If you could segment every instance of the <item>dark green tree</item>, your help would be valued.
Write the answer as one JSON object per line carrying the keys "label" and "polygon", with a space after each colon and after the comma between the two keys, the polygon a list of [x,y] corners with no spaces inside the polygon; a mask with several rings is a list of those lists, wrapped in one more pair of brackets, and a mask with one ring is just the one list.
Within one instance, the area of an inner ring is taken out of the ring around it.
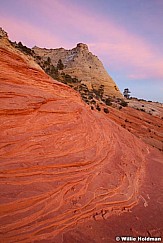
{"label": "dark green tree", "polygon": [[57,69],[59,70],[63,70],[64,66],[64,65],[61,59],[59,59],[57,65]]}
{"label": "dark green tree", "polygon": [[130,92],[128,88],[125,88],[123,94],[125,98],[129,99],[130,95],[131,92]]}
{"label": "dark green tree", "polygon": [[47,61],[50,65],[51,61],[51,58],[49,57],[47,59]]}

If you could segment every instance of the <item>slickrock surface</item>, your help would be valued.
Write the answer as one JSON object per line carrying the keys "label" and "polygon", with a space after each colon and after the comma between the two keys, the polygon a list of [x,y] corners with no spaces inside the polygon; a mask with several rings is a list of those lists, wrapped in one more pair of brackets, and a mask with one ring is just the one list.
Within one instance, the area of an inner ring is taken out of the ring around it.
{"label": "slickrock surface", "polygon": [[[120,110],[114,109],[116,108],[109,107],[109,114],[106,116],[112,120],[126,129],[130,132],[135,135],[146,143],[160,150],[161,151],[163,151],[163,120],[162,118],[151,115],[150,115],[145,112],[128,107],[123,108]],[[161,116],[162,111],[161,110],[158,114],[162,117],[163,113]]]}
{"label": "slickrock surface", "polygon": [[[105,220],[97,220],[84,222],[73,229],[67,232],[63,233],[62,237],[56,237],[56,242],[73,243],[81,243],[85,242],[90,243],[112,243],[117,242],[115,237],[122,237],[126,236],[131,237],[136,237],[138,240],[138,237],[147,238],[146,242],[156,242],[156,240],[149,240],[149,236],[151,238],[155,237],[158,238],[163,237],[163,225],[162,221],[163,217],[163,181],[162,177],[163,173],[163,162],[161,153],[154,150],[149,155],[148,159],[147,157],[148,162],[146,166],[146,174],[140,192],[139,199],[139,203],[133,208],[126,213],[118,216],[114,215]],[[130,242],[145,242],[145,240],[140,241],[136,240],[137,241],[131,240]],[[122,241],[124,242],[128,242],[130,241]]]}
{"label": "slickrock surface", "polygon": [[99,89],[100,85],[104,85],[104,94],[106,95],[115,96],[120,98],[124,98],[123,97],[114,81],[113,80],[106,71],[102,63],[98,58],[98,57],[89,52],[87,44],[79,43],[76,47],[71,50],[65,50],[64,48],[54,49],[50,49],[35,47],[33,49],[36,54],[40,56],[46,61],[49,56],[51,60],[51,61],[54,66],[57,66],[59,59],[61,59],[64,65],[64,70],[63,68],[64,73],[71,75],[73,77],[77,78],[82,81],[82,83],[86,84],[90,91],[93,88]]}
{"label": "slickrock surface", "polygon": [[[0,27],[0,48],[5,48],[4,52],[8,52],[8,51],[17,55],[16,58],[19,60],[20,57],[26,64],[27,62],[28,68],[35,68],[39,70],[42,70],[43,71],[39,65],[37,64],[32,56],[28,56],[28,57],[21,52],[16,49],[17,48],[12,47],[9,41],[7,33]],[[1,72],[3,71],[1,67]]]}
{"label": "slickrock surface", "polygon": [[128,106],[129,106],[138,110],[141,110],[149,114],[160,118],[163,119],[163,103],[148,101],[143,100],[134,98],[130,99],[128,99],[127,102],[128,102]]}
{"label": "slickrock surface", "polygon": [[[83,222],[98,220],[110,219],[111,215],[120,215],[131,209],[140,202],[140,192],[145,176],[146,161],[151,153],[148,147],[133,135],[110,120],[104,115],[97,112],[93,112],[82,102],[80,97],[77,93],[67,86],[55,81],[49,77],[37,66],[32,66],[31,62],[8,44],[6,48],[6,42],[0,40],[0,88],[1,96],[0,109],[0,169],[0,242],[62,242],[59,237],[68,230]],[[70,238],[64,242],[72,242]]]}

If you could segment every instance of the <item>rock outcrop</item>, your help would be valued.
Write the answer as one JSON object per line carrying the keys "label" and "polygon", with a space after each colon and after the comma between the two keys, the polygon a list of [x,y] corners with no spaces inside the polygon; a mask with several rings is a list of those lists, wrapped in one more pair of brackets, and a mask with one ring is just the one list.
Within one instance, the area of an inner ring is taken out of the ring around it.
{"label": "rock outcrop", "polygon": [[[0,242],[62,242],[62,234],[80,223],[87,225],[88,220],[93,221],[106,219],[129,211],[143,199],[140,193],[145,173],[146,162],[151,153],[149,147],[133,135],[110,120],[103,114],[91,110],[81,99],[78,93],[69,87],[50,78],[47,74],[20,52],[0,39],[0,89],[1,93],[0,114],[0,190]],[[53,239],[61,236],[61,239]]]}
{"label": "rock outcrop", "polygon": [[[146,110],[148,106],[149,105],[144,103],[144,107],[139,109],[131,108],[133,107],[124,107],[121,109],[117,109],[110,106],[109,105],[108,111],[109,111],[107,115],[109,119],[113,120],[115,122],[142,140],[147,144],[158,149],[158,150],[163,151],[163,119],[162,121],[163,113],[163,108],[160,106],[158,106],[157,110],[152,109],[154,114],[157,114],[158,116],[151,115],[145,112],[143,108],[145,108]],[[101,110],[106,109],[106,105],[102,105],[100,106]],[[154,107],[150,103],[150,107]]]}
{"label": "rock outcrop", "polygon": [[8,39],[8,35],[7,32],[5,32],[0,26],[0,38],[3,39],[1,38],[5,39]]}
{"label": "rock outcrop", "polygon": [[[34,54],[34,51],[26,47],[19,43],[20,44],[14,44],[14,46],[23,52],[28,55],[32,55],[35,59],[38,64],[43,68],[46,73],[55,79],[70,86],[75,90],[79,92],[84,102],[90,105],[90,109],[95,109],[102,112],[109,113],[108,117],[135,135],[140,138],[146,143],[162,151],[163,149],[162,132],[163,120],[162,122],[163,112],[163,105],[157,102],[147,101],[139,99],[134,98],[125,100],[115,97],[105,97],[104,90],[104,85],[93,89],[93,91],[89,90],[86,85],[81,83],[80,79],[72,78],[71,76],[64,73],[56,68],[54,67],[57,66],[62,68],[64,66],[60,60],[60,65],[57,65],[57,63],[53,66],[49,57],[44,59]],[[79,52],[82,48],[85,52],[89,52],[87,45],[81,43],[76,46]],[[134,107],[134,109],[127,107],[126,106]],[[125,106],[125,110],[121,108]]]}
{"label": "rock outcrop", "polygon": [[109,96],[113,96],[121,98],[123,98],[123,97],[116,84],[106,71],[101,61],[94,55],[90,52],[89,52],[87,44],[79,43],[76,47],[71,50],[65,50],[64,48],[54,49],[48,49],[36,47],[33,48],[35,54],[41,56],[45,61],[49,56],[51,60],[51,63],[55,66],[57,66],[59,60],[61,59],[64,65],[63,71],[67,74],[82,81],[83,84],[87,85],[88,89],[90,90],[95,89],[93,88],[97,89],[102,85],[104,85],[104,94]]}

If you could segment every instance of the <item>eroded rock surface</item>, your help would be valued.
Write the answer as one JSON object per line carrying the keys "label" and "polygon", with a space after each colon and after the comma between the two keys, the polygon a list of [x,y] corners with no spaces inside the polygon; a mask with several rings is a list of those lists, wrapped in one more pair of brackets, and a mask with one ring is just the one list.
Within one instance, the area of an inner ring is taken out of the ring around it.
{"label": "eroded rock surface", "polygon": [[155,115],[150,115],[145,112],[129,107],[125,107],[120,110],[116,109],[112,107],[109,107],[109,114],[107,114],[108,118],[114,121],[133,134],[142,140],[147,144],[158,149],[158,150],[163,151],[163,120],[159,117],[153,116]]}
{"label": "eroded rock surface", "polygon": [[57,66],[58,61],[61,59],[64,65],[64,70],[63,68],[64,73],[71,75],[71,77],[73,77],[77,78],[82,81],[83,84],[86,84],[89,90],[92,90],[93,88],[97,89],[101,86],[99,85],[104,85],[104,95],[115,96],[120,98],[124,98],[123,97],[116,84],[106,71],[103,66],[102,62],[98,59],[98,57],[92,54],[89,50],[87,45],[82,43],[78,43],[76,47],[71,50],[65,50],[64,48],[54,49],[50,49],[35,47],[33,49],[36,54],[43,58],[43,60],[47,60],[48,57],[50,57],[51,61],[54,66]]}
{"label": "eroded rock surface", "polygon": [[[68,232],[63,232],[63,235],[55,239],[55,242],[74,243],[80,243],[84,242],[91,243],[97,243],[101,242],[106,243],[113,243],[117,242],[116,237],[121,241],[121,237],[132,237],[129,239],[135,238],[139,240],[131,240],[136,242],[140,241],[140,237],[142,238],[142,242],[146,241],[149,242],[160,242],[160,240],[156,240],[163,237],[163,227],[162,223],[163,213],[163,199],[162,195],[163,182],[162,178],[163,170],[162,158],[161,154],[154,149],[149,155],[147,159],[146,172],[140,191],[139,199],[139,203],[133,208],[130,211],[120,215],[113,215],[107,219],[103,220],[96,220],[88,221],[78,225],[74,228],[67,231]],[[123,242],[128,242],[127,240],[123,240]],[[151,240],[155,237],[155,239]]]}
{"label": "eroded rock surface", "polygon": [[112,215],[118,215],[131,209],[140,201],[139,191],[144,179],[146,156],[150,154],[149,148],[133,135],[110,120],[103,114],[90,110],[82,101],[78,93],[67,86],[51,79],[38,67],[34,65],[21,54],[5,42],[0,42],[0,90],[1,94],[0,113],[0,165],[0,236],[2,242],[61,242],[53,239],[59,236],[64,232],[80,223],[90,220],[106,219]]}

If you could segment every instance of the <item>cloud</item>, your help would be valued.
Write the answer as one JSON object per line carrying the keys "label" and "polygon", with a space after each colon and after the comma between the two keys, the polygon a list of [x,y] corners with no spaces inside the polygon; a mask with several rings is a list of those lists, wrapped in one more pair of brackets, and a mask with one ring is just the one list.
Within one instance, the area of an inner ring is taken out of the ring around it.
{"label": "cloud", "polygon": [[20,22],[19,17],[5,16],[5,18],[0,17],[1,22],[10,34],[10,36],[16,35],[19,40],[25,39],[27,43],[36,43],[38,46],[55,48],[62,46],[66,48],[73,48],[77,41],[82,42],[86,42],[92,52],[99,56],[102,60],[106,67],[111,67],[114,71],[121,72],[126,72],[131,79],[138,79],[145,78],[143,79],[153,78],[161,80],[163,77],[163,57],[155,50],[155,46],[148,42],[141,36],[136,35],[136,30],[128,31],[123,27],[115,24],[115,21],[108,16],[103,16],[98,13],[93,12],[82,5],[73,5],[71,1],[63,0],[58,1],[58,0],[53,1],[49,0],[39,0],[39,5],[37,1],[27,0],[23,2],[32,8],[37,10],[42,18],[42,21],[46,20],[47,25],[42,27],[40,22],[31,23],[28,19]]}
{"label": "cloud", "polygon": [[159,79],[163,79],[163,59],[157,55],[158,54],[151,50],[151,48],[143,43],[139,44],[135,38],[132,42],[128,42],[127,44],[121,43],[117,44],[119,45],[114,44],[102,43],[90,44],[90,48],[99,55],[103,55],[103,59],[105,59],[105,63],[108,67],[110,66],[116,70],[120,70],[126,69],[128,73],[133,72],[133,74],[129,76],[131,77],[137,77],[137,79],[145,79],[150,78]]}
{"label": "cloud", "polygon": [[[49,20],[53,22],[58,21],[60,29],[68,28],[69,35],[73,35],[76,31],[83,40],[83,36],[87,36],[87,38],[91,40],[88,44],[91,50],[95,53],[102,58],[106,66],[112,65],[117,71],[125,68],[132,71],[132,75],[136,77],[140,72],[139,77],[160,79],[163,78],[163,59],[162,55],[159,55],[155,48],[152,44],[147,42],[144,38],[135,34],[136,31],[130,32],[114,23],[114,20],[108,17],[101,16],[97,13],[93,13],[89,10],[82,6],[73,6],[70,2],[65,0],[59,1],[40,0],[40,8],[42,12]],[[57,13],[57,19],[53,12]],[[63,16],[58,19],[59,15]]]}
{"label": "cloud", "polygon": [[35,25],[33,25],[25,21],[26,20],[21,21],[16,17],[5,16],[0,16],[0,20],[2,28],[3,28],[8,32],[9,36],[9,38],[13,41],[18,41],[16,42],[23,41],[24,39],[24,44],[29,45],[27,46],[33,47],[33,44],[41,47],[45,47],[45,43],[46,43],[46,47],[52,48],[50,47],[55,46],[61,47],[60,46],[61,41],[60,38],[55,36],[48,31],[42,29],[42,28]]}

